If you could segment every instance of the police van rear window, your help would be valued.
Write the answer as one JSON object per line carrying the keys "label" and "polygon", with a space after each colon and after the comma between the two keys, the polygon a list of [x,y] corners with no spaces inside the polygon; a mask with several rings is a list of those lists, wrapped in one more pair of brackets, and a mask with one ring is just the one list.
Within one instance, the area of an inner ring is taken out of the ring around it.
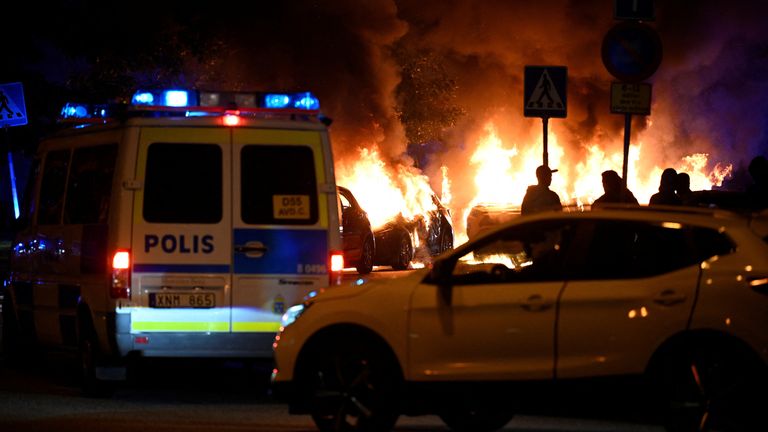
{"label": "police van rear window", "polygon": [[156,223],[192,223],[209,224],[221,222],[222,216],[222,152],[220,146],[212,144],[153,143],[148,148],[146,172],[144,189],[143,216],[146,221]]}
{"label": "police van rear window", "polygon": [[317,184],[313,151],[310,147],[302,146],[248,145],[241,150],[241,217],[244,223],[253,224],[312,225],[318,222]]}

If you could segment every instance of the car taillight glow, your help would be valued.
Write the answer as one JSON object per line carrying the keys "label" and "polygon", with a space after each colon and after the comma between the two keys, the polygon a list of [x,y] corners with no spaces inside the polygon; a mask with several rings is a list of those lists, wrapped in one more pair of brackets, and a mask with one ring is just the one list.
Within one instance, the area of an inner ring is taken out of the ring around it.
{"label": "car taillight glow", "polygon": [[329,251],[329,263],[330,271],[328,272],[330,285],[337,285],[341,284],[342,274],[344,266],[344,259],[342,251]]}
{"label": "car taillight glow", "polygon": [[114,270],[120,269],[121,270],[129,268],[130,262],[130,252],[123,250],[121,250],[116,252],[113,258],[113,262],[112,266]]}
{"label": "car taillight glow", "polygon": [[344,259],[343,254],[339,252],[336,252],[331,254],[331,271],[334,272],[339,272],[343,270],[344,266]]}
{"label": "car taillight glow", "polygon": [[130,299],[131,295],[130,290],[130,272],[131,262],[130,251],[126,250],[117,250],[113,256],[112,263],[112,269],[110,295],[113,299]]}

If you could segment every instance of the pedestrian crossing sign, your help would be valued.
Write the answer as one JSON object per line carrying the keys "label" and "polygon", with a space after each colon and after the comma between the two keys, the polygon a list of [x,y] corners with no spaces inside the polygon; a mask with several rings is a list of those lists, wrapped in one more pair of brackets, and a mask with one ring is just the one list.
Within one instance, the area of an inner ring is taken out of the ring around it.
{"label": "pedestrian crossing sign", "polygon": [[24,102],[23,89],[22,83],[7,83],[5,84],[0,84],[0,127],[13,126],[21,126],[27,124],[27,119],[26,110]]}
{"label": "pedestrian crossing sign", "polygon": [[567,66],[525,66],[524,85],[524,117],[550,117],[563,118],[567,117]]}

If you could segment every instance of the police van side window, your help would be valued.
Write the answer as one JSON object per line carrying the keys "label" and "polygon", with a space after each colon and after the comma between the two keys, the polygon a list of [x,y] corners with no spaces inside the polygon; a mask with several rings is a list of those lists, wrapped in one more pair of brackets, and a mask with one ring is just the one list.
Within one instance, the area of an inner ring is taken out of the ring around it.
{"label": "police van side window", "polygon": [[89,224],[106,223],[108,214],[117,149],[117,144],[110,144],[90,147],[78,148],[73,153],[68,185],[64,217],[64,224]]}
{"label": "police van side window", "polygon": [[60,150],[49,152],[45,157],[39,203],[39,207],[37,222],[40,225],[51,225],[60,223],[64,200],[65,187],[70,155],[70,150]]}
{"label": "police van side window", "polygon": [[318,222],[317,184],[313,151],[310,147],[299,146],[247,145],[241,150],[241,217],[244,223],[255,224],[312,225]]}
{"label": "police van side window", "polygon": [[222,218],[222,153],[219,145],[211,144],[153,143],[148,147],[143,206],[143,217],[147,222],[160,223],[188,223],[211,224],[220,222]]}

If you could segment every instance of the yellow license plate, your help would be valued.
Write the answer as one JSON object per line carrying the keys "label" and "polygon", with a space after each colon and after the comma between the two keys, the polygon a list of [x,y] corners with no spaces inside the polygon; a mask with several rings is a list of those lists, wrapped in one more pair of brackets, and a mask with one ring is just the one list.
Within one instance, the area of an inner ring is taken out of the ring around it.
{"label": "yellow license plate", "polygon": [[149,293],[150,307],[157,308],[212,308],[216,306],[215,293]]}

